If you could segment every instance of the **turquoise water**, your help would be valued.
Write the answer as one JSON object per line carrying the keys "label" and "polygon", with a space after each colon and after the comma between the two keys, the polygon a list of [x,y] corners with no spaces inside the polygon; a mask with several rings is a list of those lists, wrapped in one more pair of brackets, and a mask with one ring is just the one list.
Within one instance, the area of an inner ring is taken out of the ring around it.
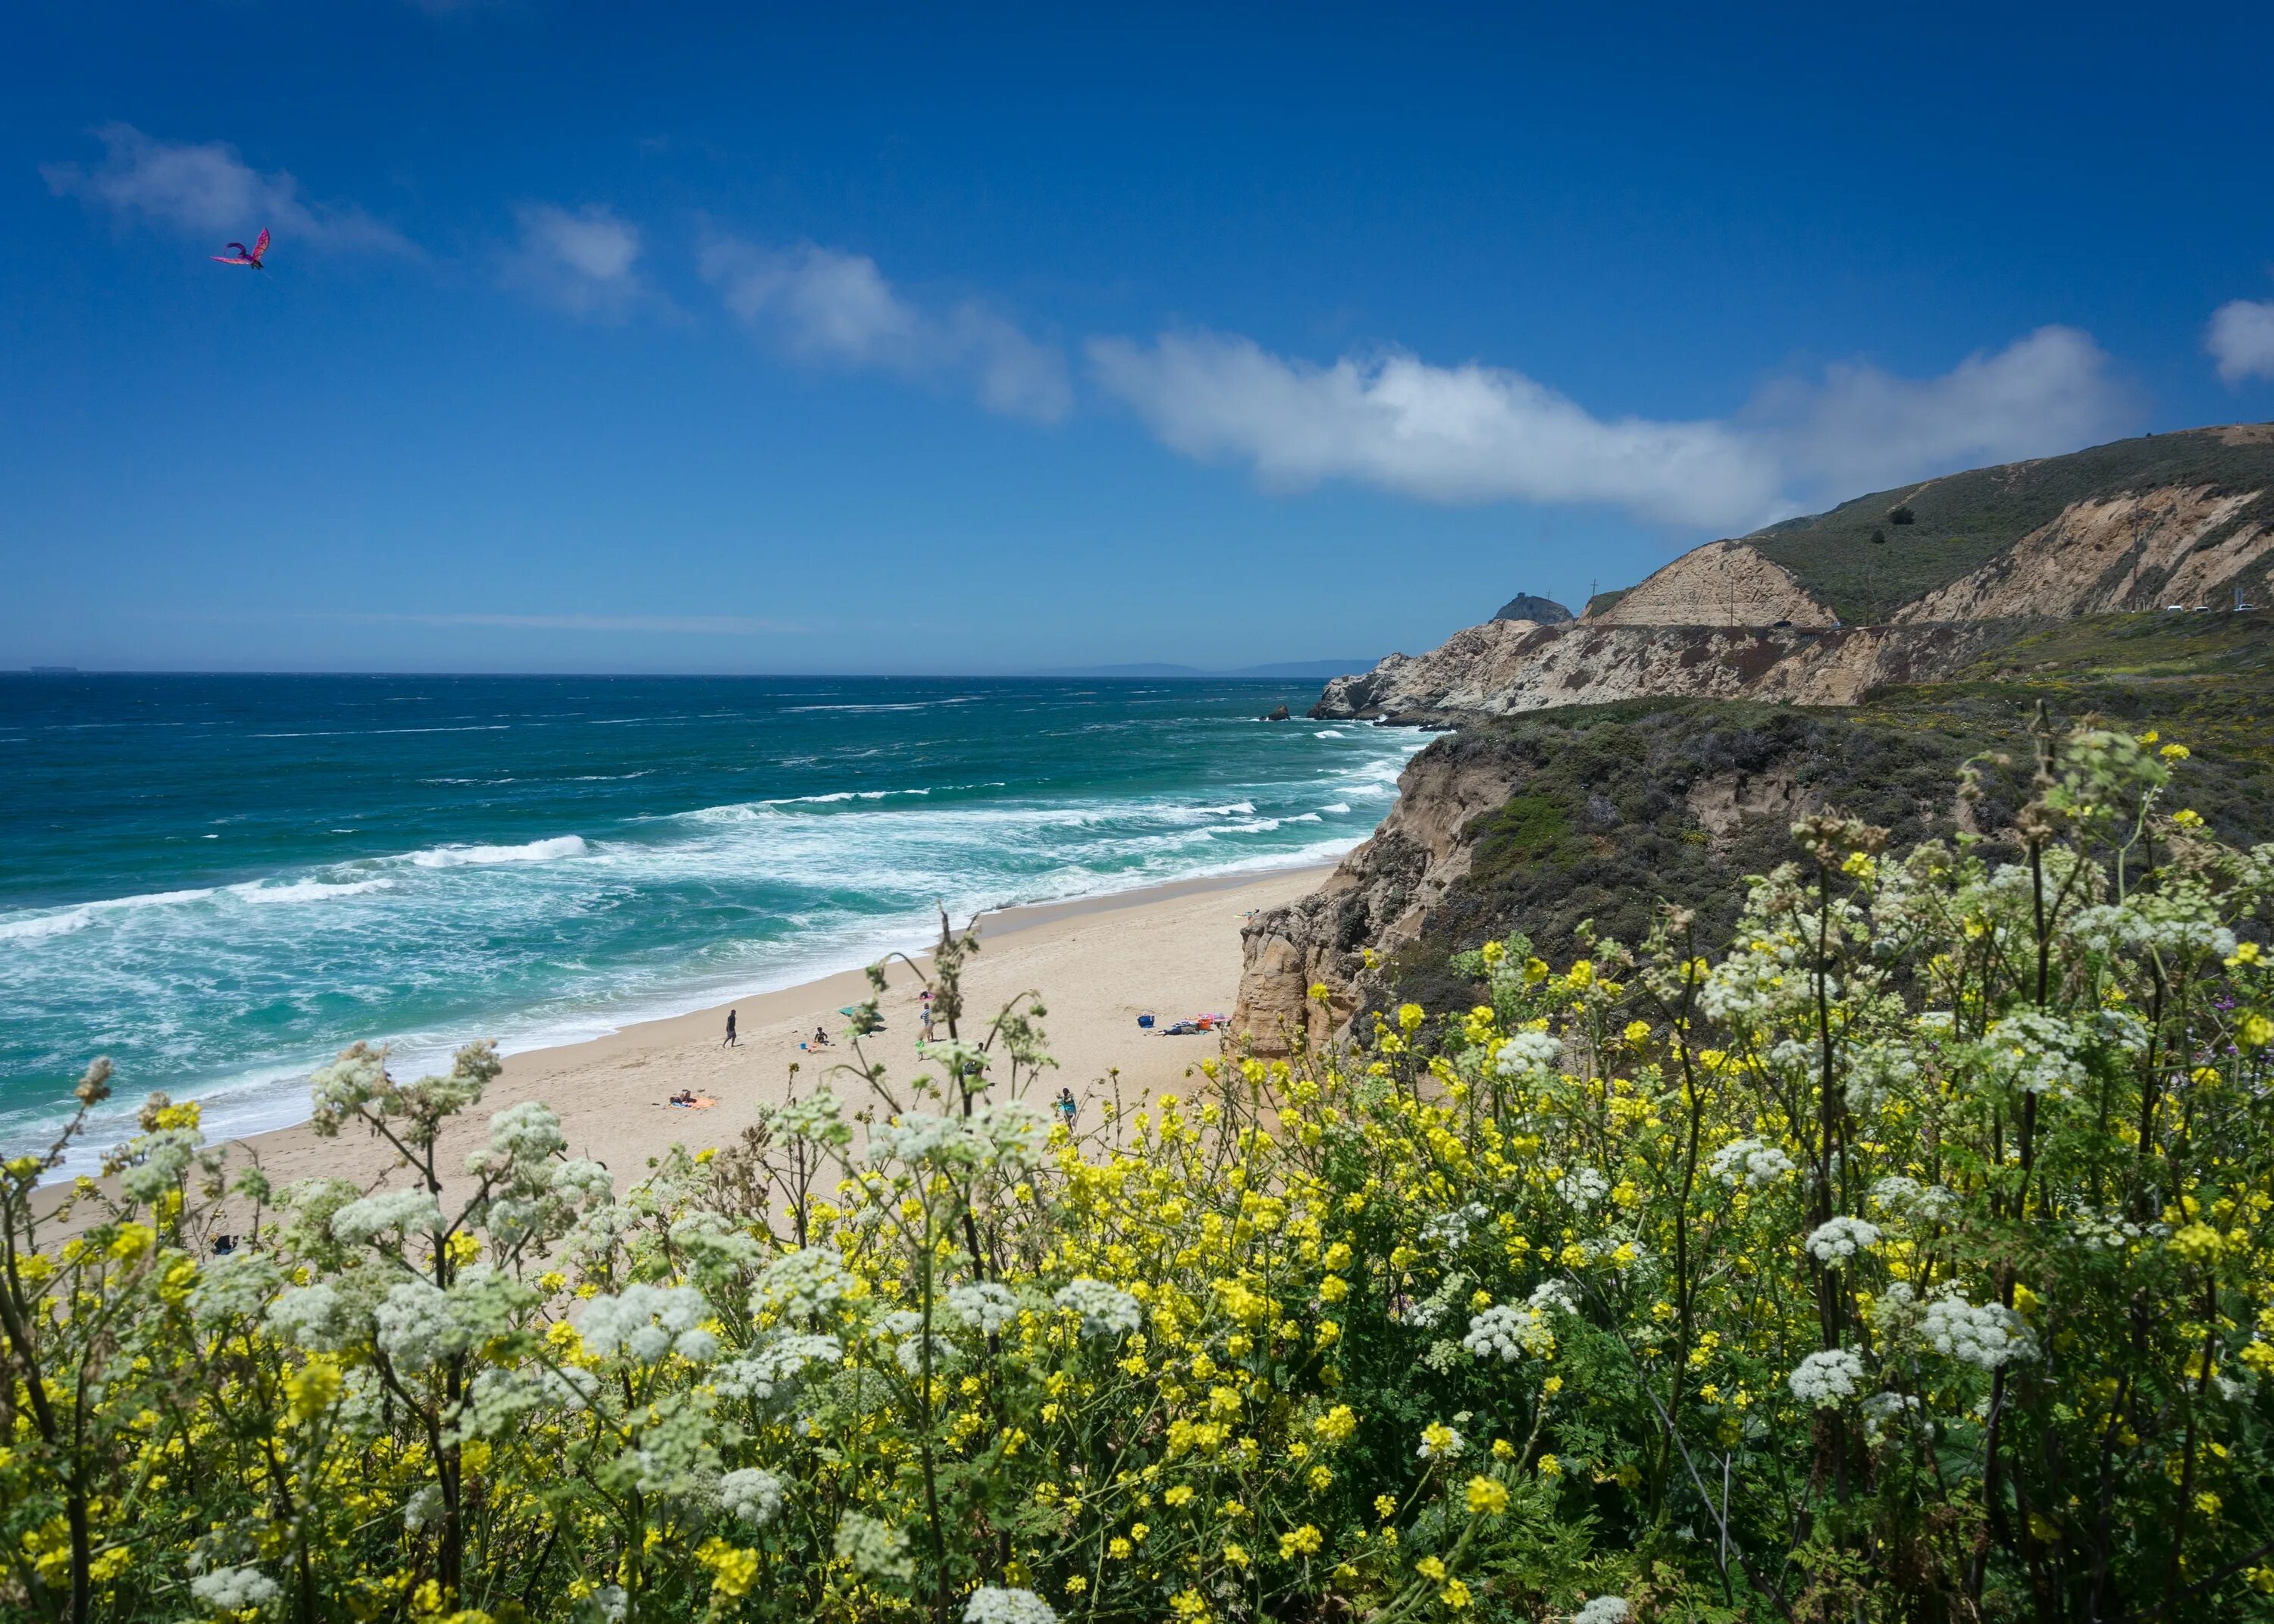
{"label": "turquoise water", "polygon": [[936,901],[953,913],[1328,859],[1365,838],[1386,812],[1416,735],[1361,726],[1256,721],[1269,706],[1310,700],[1303,684],[944,680],[0,676],[0,1139],[10,1151],[45,1143],[87,1057],[111,1055],[125,1100],[155,1088],[207,1101],[209,1128],[239,1133],[298,1119],[305,1071],[355,1037],[390,1039],[416,1064],[475,1034],[531,1048],[809,978],[920,941]]}

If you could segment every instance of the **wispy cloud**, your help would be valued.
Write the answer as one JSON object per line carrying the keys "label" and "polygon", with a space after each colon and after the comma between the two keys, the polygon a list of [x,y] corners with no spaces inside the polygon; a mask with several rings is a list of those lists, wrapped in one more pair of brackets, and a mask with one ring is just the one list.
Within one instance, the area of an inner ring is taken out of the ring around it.
{"label": "wispy cloud", "polygon": [[573,211],[546,203],[526,203],[515,207],[518,240],[503,259],[501,281],[574,314],[618,319],[647,292],[636,267],[644,248],[640,231],[602,205]]}
{"label": "wispy cloud", "polygon": [[1048,422],[1065,417],[1073,401],[1063,354],[975,301],[964,301],[935,313],[900,293],[869,257],[807,243],[786,250],[719,237],[703,249],[699,267],[733,315],[748,326],[771,333],[791,355],[811,363],[882,371],[967,387],[989,410]]}
{"label": "wispy cloud", "polygon": [[286,171],[262,173],[247,165],[226,142],[167,142],[120,122],[93,132],[107,148],[102,162],[89,168],[72,162],[43,165],[41,173],[56,196],[74,196],[120,220],[139,220],[215,242],[233,237],[248,240],[263,227],[271,229],[281,245],[403,253],[416,252],[403,236],[352,205],[305,200],[294,177]]}
{"label": "wispy cloud", "polygon": [[2047,327],[1995,354],[1972,356],[1943,377],[1913,381],[1857,365],[1829,368],[1820,380],[1777,384],[1734,417],[1687,421],[1599,417],[1561,393],[1516,371],[1473,363],[1442,367],[1394,349],[1321,365],[1273,354],[1247,338],[1202,331],[1165,334],[1148,345],[1108,337],[1088,344],[1092,374],[1103,388],[1132,407],[1164,444],[1196,459],[1246,462],[1268,486],[1300,489],[1340,477],[1445,504],[1513,500],[1614,505],[1646,520],[1685,528],[1738,530],[1792,511],[1799,500],[1842,496],[1963,466],[2068,450],[2114,428],[2128,409],[2099,349],[2082,332]]}
{"label": "wispy cloud", "polygon": [[2205,339],[2205,348],[2216,361],[2221,379],[2233,386],[2253,377],[2274,380],[2274,301],[2257,302],[2237,299],[2220,307],[2212,317]]}

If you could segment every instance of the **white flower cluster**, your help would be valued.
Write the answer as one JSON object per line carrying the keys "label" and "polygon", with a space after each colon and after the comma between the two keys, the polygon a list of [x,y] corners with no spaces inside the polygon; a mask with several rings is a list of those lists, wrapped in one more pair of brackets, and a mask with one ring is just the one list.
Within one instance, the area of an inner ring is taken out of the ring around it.
{"label": "white flower cluster", "polygon": [[763,1527],[779,1512],[785,1496],[780,1478],[762,1469],[746,1468],[727,1472],[717,1485],[718,1502],[723,1510],[752,1527]]}
{"label": "white flower cluster", "polygon": [[750,1306],[754,1313],[772,1312],[796,1320],[809,1320],[831,1312],[843,1299],[853,1282],[840,1255],[833,1247],[808,1247],[784,1255],[761,1273]]}
{"label": "white flower cluster", "polygon": [[1555,1349],[1555,1337],[1544,1314],[1535,1309],[1497,1304],[1472,1317],[1463,1344],[1474,1357],[1484,1358],[1496,1356],[1504,1362],[1514,1363],[1527,1353],[1546,1358]]}
{"label": "white flower cluster", "polygon": [[489,1149],[499,1162],[531,1163],[544,1161],[566,1149],[567,1141],[557,1116],[542,1102],[529,1100],[492,1115],[489,1125]]}
{"label": "white flower cluster", "polygon": [[231,1613],[265,1606],[281,1593],[276,1583],[255,1568],[222,1567],[198,1575],[191,1581],[192,1596],[217,1612]]}
{"label": "white flower cluster", "polygon": [[2087,1085],[2090,1074],[2075,1056],[2082,1037],[2069,1022],[2035,1010],[2023,1010],[1992,1024],[1984,1036],[1984,1047],[1999,1076],[2021,1091],[2068,1100]]}
{"label": "white flower cluster", "polygon": [[1088,1337],[1111,1336],[1136,1331],[1143,1322],[1141,1306],[1133,1296],[1107,1282],[1081,1276],[1059,1289],[1052,1299],[1056,1306],[1080,1315],[1081,1335]]}
{"label": "white flower cluster", "polygon": [[859,1513],[847,1513],[840,1522],[834,1538],[834,1554],[866,1578],[883,1581],[906,1581],[915,1571],[914,1559],[907,1554],[908,1537],[903,1530]]}
{"label": "white flower cluster", "polygon": [[871,1131],[869,1158],[875,1164],[898,1162],[908,1168],[986,1168],[1001,1166],[1018,1170],[1037,1166],[1047,1144],[1048,1125],[1043,1110],[1025,1100],[1003,1100],[983,1106],[968,1116],[907,1112]]}
{"label": "white flower cluster", "polygon": [[984,1282],[953,1287],[946,1296],[949,1312],[959,1322],[986,1335],[994,1335],[1016,1319],[1020,1309],[1015,1295],[1007,1288],[997,1282]]}
{"label": "white flower cluster", "polygon": [[1547,1032],[1525,1030],[1512,1034],[1498,1049],[1495,1057],[1496,1068],[1502,1076],[1535,1083],[1549,1079],[1561,1062],[1562,1047],[1561,1041]]}
{"label": "white flower cluster", "polygon": [[1708,1162],[1710,1174],[1732,1188],[1759,1189],[1782,1179],[1795,1170],[1795,1163],[1782,1149],[1752,1139],[1739,1139],[1720,1147]]}
{"label": "white flower cluster", "polygon": [[1552,1309],[1576,1315],[1579,1311],[1579,1299],[1576,1289],[1568,1282],[1561,1280],[1548,1280],[1536,1286],[1528,1298],[1529,1307],[1543,1314]]}
{"label": "white flower cluster", "polygon": [[1483,1205],[1472,1202],[1435,1215],[1425,1222],[1419,1234],[1423,1240],[1456,1251],[1465,1245],[1473,1229],[1486,1222],[1489,1214]]}
{"label": "white flower cluster", "polygon": [[2232,930],[2216,920],[2195,911],[2201,904],[2182,894],[2168,898],[2157,896],[2136,896],[2127,904],[2100,904],[2080,910],[2068,921],[2067,932],[2082,944],[2103,952],[2157,951],[2170,959],[2202,953],[2224,959],[2235,951],[2236,940]]}
{"label": "white flower cluster", "polygon": [[724,1396],[766,1401],[775,1397],[778,1387],[800,1377],[809,1364],[833,1366],[842,1359],[844,1349],[837,1337],[826,1335],[796,1334],[779,1337],[756,1350],[719,1366],[713,1375],[713,1385]]}
{"label": "white flower cluster", "polygon": [[1963,1297],[1954,1294],[1938,1298],[1928,1304],[1919,1324],[1919,1335],[1939,1352],[1986,1370],[1994,1370],[2012,1361],[2030,1357],[2035,1351],[2034,1341],[2023,1321],[2011,1310],[1995,1302],[1972,1305]]}
{"label": "white flower cluster", "polygon": [[518,1316],[535,1304],[535,1292],[517,1281],[483,1264],[467,1268],[446,1292],[423,1278],[403,1282],[392,1288],[375,1311],[377,1338],[381,1349],[399,1369],[414,1372],[427,1369],[445,1358],[512,1330]]}
{"label": "white flower cluster", "polygon": [[133,1162],[120,1173],[120,1187],[134,1202],[151,1203],[176,1186],[196,1157],[202,1137],[192,1129],[159,1130],[136,1137],[126,1148]]}
{"label": "white flower cluster", "polygon": [[[880,1325],[885,1339],[893,1342],[896,1361],[904,1372],[913,1376],[922,1371],[926,1340],[923,1331],[923,1315],[915,1310],[903,1309],[886,1313]],[[951,1344],[936,1332],[930,1335],[929,1343],[935,1369],[946,1361],[954,1351]]]}
{"label": "white flower cluster", "polygon": [[1833,1408],[1856,1395],[1864,1384],[1864,1373],[1861,1357],[1852,1350],[1840,1349],[1809,1354],[1788,1378],[1788,1386],[1796,1399],[1814,1408]]}
{"label": "white flower cluster", "polygon": [[672,1225],[669,1232],[671,1242],[686,1254],[694,1272],[715,1282],[744,1268],[756,1268],[765,1257],[768,1249],[760,1240],[720,1214],[700,1210],[687,1214]]}
{"label": "white flower cluster", "polygon": [[349,1304],[335,1287],[320,1283],[286,1289],[269,1304],[263,1318],[270,1329],[284,1340],[305,1350],[328,1351],[337,1349],[349,1330]]}
{"label": "white flower cluster", "polygon": [[1770,1019],[1780,1011],[1803,1008],[1813,996],[1813,990],[1797,948],[1791,944],[1763,938],[1727,958],[1711,972],[1698,991],[1698,1008],[1710,1019],[1744,1027]]}
{"label": "white flower cluster", "polygon": [[332,1234],[343,1244],[355,1246],[391,1232],[404,1236],[416,1232],[431,1232],[442,1227],[441,1213],[434,1197],[425,1191],[384,1192],[350,1203],[332,1214]]}
{"label": "white flower cluster", "polygon": [[1914,1178],[1893,1174],[1879,1180],[1871,1187],[1871,1200],[1886,1212],[1929,1222],[1939,1222],[1954,1213],[1958,1206],[1956,1195],[1940,1184],[1923,1184]]}
{"label": "white flower cluster", "polygon": [[599,1624],[621,1624],[629,1610],[629,1593],[620,1585],[612,1583],[601,1585],[583,1601],[574,1617],[580,1620],[595,1620]]}
{"label": "white flower cluster", "polygon": [[554,1368],[533,1362],[515,1367],[492,1366],[479,1370],[446,1432],[447,1441],[497,1440],[510,1436],[523,1417],[537,1411],[575,1413],[585,1410],[599,1389],[599,1378],[577,1365]]}
{"label": "white flower cluster", "polygon": [[403,1526],[407,1532],[416,1534],[427,1528],[440,1525],[444,1520],[447,1506],[439,1484],[428,1483],[420,1485],[411,1492],[404,1503],[402,1514]]}
{"label": "white flower cluster", "polygon": [[1866,1397],[1860,1406],[1865,1423],[1867,1436],[1875,1444],[1881,1440],[1899,1417],[1921,1411],[1921,1402],[1916,1396],[1889,1391],[1883,1391]]}
{"label": "white flower cluster", "polygon": [[2074,1240],[2087,1247],[2114,1251],[2120,1249],[2144,1238],[2165,1225],[2143,1225],[2126,1217],[2119,1208],[2103,1212],[2082,1211],[2071,1216],[2067,1223]]}
{"label": "white flower cluster", "polygon": [[1588,1599],[1573,1615],[1573,1624],[1622,1624],[1630,1617],[1630,1605],[1622,1596],[1605,1595]]}
{"label": "white flower cluster", "polygon": [[694,1363],[707,1363],[718,1356],[717,1336],[701,1326],[712,1315],[707,1303],[699,1291],[685,1286],[663,1287],[635,1282],[618,1295],[596,1297],[587,1304],[577,1326],[587,1349],[603,1354],[620,1352],[635,1363],[651,1365],[674,1353]]}
{"label": "white flower cluster", "polygon": [[974,1591],[967,1603],[963,1615],[966,1624],[1056,1624],[1058,1614],[1047,1602],[1030,1590],[983,1585]]}
{"label": "white flower cluster", "polygon": [[1889,1100],[1912,1092],[1921,1073],[1918,1062],[1908,1049],[1897,1043],[1881,1042],[1870,1045],[1856,1054],[1841,1083],[1849,1109],[1863,1115],[1876,1115]]}
{"label": "white flower cluster", "polygon": [[850,1141],[851,1127],[843,1120],[841,1103],[832,1090],[824,1087],[802,1099],[794,1099],[779,1105],[762,1105],[757,1112],[761,1123],[783,1139],[842,1147]]}
{"label": "white flower cluster", "polygon": [[1850,1216],[1835,1216],[1810,1233],[1805,1244],[1807,1251],[1820,1262],[1834,1267],[1878,1244],[1882,1232],[1868,1221]]}
{"label": "white flower cluster", "polygon": [[925,1045],[923,1059],[941,1064],[952,1074],[968,1079],[982,1077],[991,1063],[992,1056],[983,1046],[968,1040],[943,1040]]}
{"label": "white flower cluster", "polygon": [[1559,1194],[1568,1202],[1584,1213],[1608,1194],[1611,1187],[1608,1177],[1597,1169],[1583,1166],[1565,1173],[1556,1180],[1555,1187]]}
{"label": "white flower cluster", "polygon": [[242,1252],[207,1264],[199,1270],[189,1297],[192,1318],[200,1324],[209,1327],[257,1316],[267,1306],[282,1282],[277,1267],[262,1254]]}

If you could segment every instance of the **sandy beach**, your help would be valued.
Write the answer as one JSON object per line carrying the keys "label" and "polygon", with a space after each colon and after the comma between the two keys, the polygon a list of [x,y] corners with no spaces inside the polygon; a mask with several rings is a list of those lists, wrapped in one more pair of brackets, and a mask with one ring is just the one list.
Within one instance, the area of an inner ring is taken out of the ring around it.
{"label": "sandy beach", "polygon": [[[1138,1027],[1141,1011],[1170,1020],[1233,1007],[1241,966],[1240,928],[1248,912],[1284,904],[1315,889],[1328,870],[1315,867],[1251,876],[1193,881],[1070,902],[996,912],[980,921],[981,949],[967,974],[967,1005],[981,1021],[1022,991],[1039,990],[1048,1013],[1043,1023],[1058,1067],[1045,1087],[1071,1086],[1089,1124],[1117,1084],[1127,1099],[1184,1088],[1189,1071],[1219,1049],[1213,1036],[1163,1037]],[[852,1058],[840,1009],[868,996],[864,975],[848,972],[670,1019],[643,1022],[588,1041],[511,1055],[481,1104],[445,1132],[441,1163],[454,1171],[484,1139],[488,1115],[523,1100],[543,1100],[561,1116],[572,1151],[607,1164],[623,1188],[672,1145],[726,1146],[755,1120],[758,1105],[784,1098],[792,1080],[809,1088]],[[276,1182],[320,1175],[345,1177],[371,1186],[387,1182],[395,1159],[388,1146],[359,1132],[323,1139],[305,1124],[233,1140],[233,1159],[253,1156]],[[906,964],[894,963],[885,1011],[888,1029],[865,1041],[864,1049],[900,1079],[916,1072],[922,981]],[[716,1101],[700,1111],[666,1104],[681,1089]],[[838,1041],[830,1049],[802,1049],[818,1026]],[[727,1009],[737,1011],[739,1043],[722,1045]],[[840,1076],[849,1099],[862,1086]]]}

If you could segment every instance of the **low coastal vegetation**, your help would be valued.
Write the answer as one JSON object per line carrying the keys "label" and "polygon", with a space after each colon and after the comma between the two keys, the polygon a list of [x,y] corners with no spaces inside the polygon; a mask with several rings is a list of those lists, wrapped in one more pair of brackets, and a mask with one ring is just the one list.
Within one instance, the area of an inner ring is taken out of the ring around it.
{"label": "low coastal vegetation", "polygon": [[[0,1199],[7,1440],[0,1457],[0,1607],[49,1619],[804,1620],[2103,1620],[2274,1617],[2274,847],[2231,846],[2187,802],[2186,751],[2149,729],[2031,736],[2018,763],[1959,763],[1961,799],[2010,794],[1999,841],[1967,831],[1901,846],[1866,818],[1813,812],[1709,929],[1696,909],[1662,908],[1551,965],[1508,936],[1447,966],[1458,1002],[1388,1010],[1349,1042],[1209,1063],[1188,1095],[1142,1102],[1078,1135],[1030,1102],[1049,1062],[1034,1001],[977,1020],[960,1005],[965,941],[945,937],[930,973],[954,1038],[907,1080],[863,1059],[775,1108],[741,1144],[669,1155],[631,1183],[578,1156],[543,1105],[510,1106],[463,1170],[435,1164],[440,1124],[478,1106],[498,1061],[477,1044],[445,1076],[398,1081],[380,1050],[353,1048],[312,1079],[319,1126],[391,1140],[403,1173],[379,1192],[320,1178],[277,1188],[200,1141],[196,1106],[151,1100],[139,1134],[53,1214],[34,1199],[42,1158],[10,1162]],[[1533,846],[1566,838],[1547,811],[1522,811],[1492,838]],[[112,1087],[99,1063],[79,1086],[90,1105]]]}
{"label": "low coastal vegetation", "polygon": [[[1467,859],[1410,941],[1397,942],[1361,991],[1377,1011],[1412,1000],[1433,1008],[1465,1001],[1474,981],[1450,966],[1488,938],[1521,929],[1542,956],[1558,963],[1583,951],[1581,926],[1634,941],[1661,902],[1691,909],[1706,940],[1722,940],[1744,902],[1744,876],[1767,870],[1785,856],[1794,815],[1829,805],[1886,829],[1897,848],[1969,832],[1987,838],[1982,852],[2007,861],[2019,855],[2014,815],[2030,795],[2032,713],[2167,731],[2189,741],[2188,804],[2225,840],[2244,846],[2274,838],[2274,643],[2261,616],[2135,613],[2016,627],[1942,682],[1892,685],[1868,692],[1855,707],[1799,707],[1740,700],[1646,698],[1502,718],[1467,718],[1421,764],[1512,786],[1505,803],[1479,816],[1461,835]],[[1973,763],[1968,797],[1953,793],[1962,764]],[[1372,921],[1357,916],[1353,947]]]}

